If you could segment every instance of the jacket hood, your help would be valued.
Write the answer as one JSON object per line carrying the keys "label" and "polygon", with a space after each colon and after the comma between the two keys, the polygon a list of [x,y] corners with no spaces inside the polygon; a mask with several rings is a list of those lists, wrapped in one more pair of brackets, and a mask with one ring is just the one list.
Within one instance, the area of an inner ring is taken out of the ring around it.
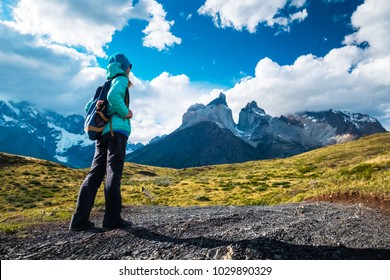
{"label": "jacket hood", "polygon": [[128,76],[126,72],[121,69],[121,63],[117,62],[113,62],[108,65],[106,73],[106,78],[109,79],[110,79],[119,74],[126,74],[124,75]]}

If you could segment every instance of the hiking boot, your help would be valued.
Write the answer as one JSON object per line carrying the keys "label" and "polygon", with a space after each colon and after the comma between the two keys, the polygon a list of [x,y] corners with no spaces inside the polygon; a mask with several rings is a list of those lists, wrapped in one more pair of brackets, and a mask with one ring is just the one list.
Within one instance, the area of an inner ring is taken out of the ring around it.
{"label": "hiking boot", "polygon": [[121,219],[119,224],[112,226],[104,226],[104,224],[102,230],[104,231],[108,231],[116,229],[123,229],[130,228],[132,225],[133,224],[129,221],[122,219]]}
{"label": "hiking boot", "polygon": [[94,223],[90,221],[87,221],[87,222],[78,226],[75,226],[71,225],[69,229],[71,230],[69,231],[89,231],[98,229],[96,228]]}

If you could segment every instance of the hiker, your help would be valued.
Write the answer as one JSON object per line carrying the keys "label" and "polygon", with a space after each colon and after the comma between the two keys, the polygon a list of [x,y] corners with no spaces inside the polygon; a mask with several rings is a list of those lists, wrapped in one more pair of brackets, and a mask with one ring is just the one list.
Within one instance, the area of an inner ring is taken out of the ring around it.
{"label": "hiker", "polygon": [[[79,231],[96,229],[94,223],[89,220],[90,213],[93,206],[96,194],[105,176],[106,178],[104,190],[105,200],[105,212],[102,225],[104,230],[131,227],[131,222],[124,220],[121,216],[121,193],[120,189],[122,174],[126,152],[126,144],[131,131],[130,120],[133,116],[132,112],[128,107],[129,100],[128,93],[128,89],[131,85],[128,76],[132,66],[124,54],[115,54],[109,58],[109,64],[107,68],[106,76],[107,80],[112,79],[110,89],[107,96],[108,104],[108,111],[112,118],[104,129],[100,138],[96,140],[94,156],[90,170],[80,187],[76,208],[71,220],[69,229],[72,231]],[[86,111],[88,111],[91,104],[91,100],[86,106]]]}

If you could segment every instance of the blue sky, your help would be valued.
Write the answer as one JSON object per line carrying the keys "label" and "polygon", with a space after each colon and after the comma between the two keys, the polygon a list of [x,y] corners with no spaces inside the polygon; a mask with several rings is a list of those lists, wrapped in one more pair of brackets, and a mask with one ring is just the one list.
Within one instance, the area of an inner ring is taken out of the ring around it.
{"label": "blue sky", "polygon": [[390,129],[390,41],[388,33],[390,26],[390,1],[384,0],[195,0],[180,1],[158,0],[7,0],[0,3],[0,99],[20,101],[27,100],[40,106],[66,114],[81,113],[84,105],[104,79],[107,57],[116,52],[124,52],[133,64],[131,98],[131,106],[134,113],[131,141],[145,143],[155,136],[170,133],[181,124],[181,117],[188,107],[195,103],[208,103],[222,91],[226,93],[228,104],[237,123],[240,109],[253,99],[272,116],[308,110],[344,110],[369,114],[379,119],[386,128]]}
{"label": "blue sky", "polygon": [[[303,22],[289,25],[290,32],[285,31],[283,26],[276,25],[269,28],[260,22],[256,32],[251,33],[247,30],[238,31],[233,28],[216,28],[211,17],[199,14],[197,10],[204,4],[205,0],[181,1],[160,1],[167,13],[166,19],[174,22],[171,29],[172,33],[181,38],[181,43],[160,52],[142,46],[142,31],[147,25],[147,21],[131,21],[124,31],[116,34],[110,47],[112,50],[119,51],[125,46],[135,66],[134,70],[142,79],[152,79],[164,71],[176,75],[184,73],[191,77],[191,81],[212,82],[226,87],[232,85],[246,75],[253,75],[255,66],[260,58],[268,57],[282,65],[291,64],[301,55],[310,53],[320,57],[326,54],[332,49],[341,46],[345,35],[350,33],[354,30],[350,23],[350,17],[362,0],[343,1],[332,4],[316,1],[304,7],[310,15]],[[283,13],[296,12],[296,8],[286,9]]]}

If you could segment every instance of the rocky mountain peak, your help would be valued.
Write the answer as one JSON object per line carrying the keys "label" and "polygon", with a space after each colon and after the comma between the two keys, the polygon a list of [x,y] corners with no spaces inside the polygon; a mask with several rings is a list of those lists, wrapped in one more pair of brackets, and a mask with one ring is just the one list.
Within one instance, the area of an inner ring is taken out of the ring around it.
{"label": "rocky mountain peak", "polygon": [[262,125],[266,125],[271,118],[263,109],[259,108],[256,101],[254,101],[247,103],[247,105],[242,109],[241,110],[239,116],[239,121],[237,127],[240,131],[246,132],[249,133],[253,132],[256,128],[257,126]]}
{"label": "rocky mountain peak", "polygon": [[218,97],[212,101],[207,105],[199,104],[195,104],[189,107],[187,111],[183,116],[182,121],[182,125],[177,129],[179,130],[187,128],[201,122],[212,122],[216,124],[221,128],[225,128],[231,130],[236,136],[237,132],[235,126],[232,115],[232,112],[228,105],[226,101],[226,95],[221,92]]}
{"label": "rocky mountain peak", "polygon": [[254,101],[247,103],[247,104],[242,110],[244,111],[253,112],[261,114],[266,114],[266,113],[262,108],[258,107],[258,105],[256,101]]}
{"label": "rocky mountain peak", "polygon": [[226,95],[224,93],[220,92],[219,97],[210,102],[207,106],[211,106],[215,105],[213,106],[223,105],[227,107],[228,107],[226,100]]}

